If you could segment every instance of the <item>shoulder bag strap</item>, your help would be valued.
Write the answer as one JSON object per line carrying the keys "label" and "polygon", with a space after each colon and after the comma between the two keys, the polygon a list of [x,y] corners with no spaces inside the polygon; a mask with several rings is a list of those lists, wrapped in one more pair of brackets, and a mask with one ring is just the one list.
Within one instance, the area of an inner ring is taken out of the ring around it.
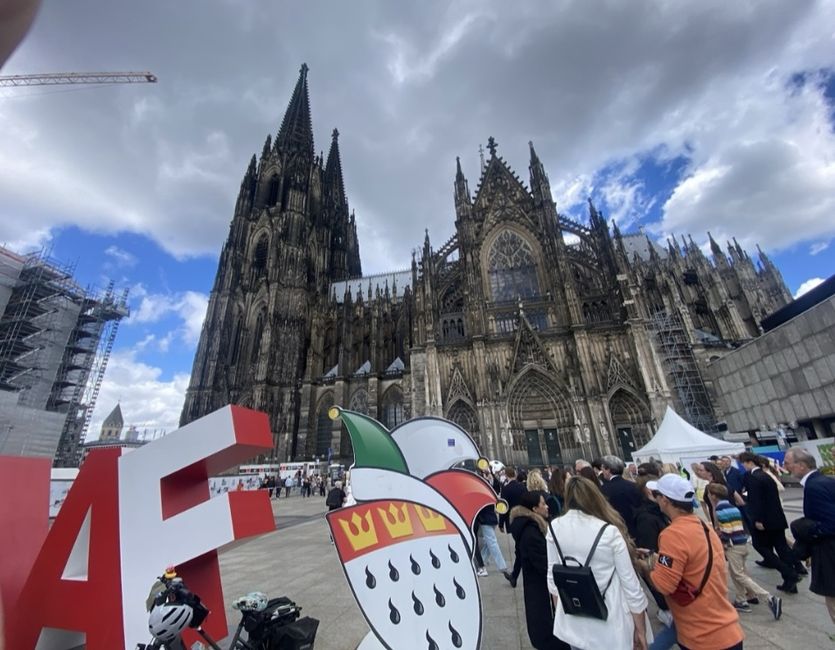
{"label": "shoulder bag strap", "polygon": [[604,531],[610,525],[606,522],[600,529],[598,533],[590,550],[586,560],[584,566],[588,567],[601,538]]}
{"label": "shoulder bag strap", "polygon": [[713,553],[712,544],[709,537],[709,532],[707,527],[704,522],[700,522],[703,527],[708,547],[708,560],[703,578],[699,587],[693,596],[698,597],[701,593],[707,582],[713,565]]}
{"label": "shoulder bag strap", "polygon": [[566,564],[563,554],[555,533],[552,526],[552,522],[548,522],[548,526],[555,544],[558,553],[560,558],[561,563],[565,566]]}

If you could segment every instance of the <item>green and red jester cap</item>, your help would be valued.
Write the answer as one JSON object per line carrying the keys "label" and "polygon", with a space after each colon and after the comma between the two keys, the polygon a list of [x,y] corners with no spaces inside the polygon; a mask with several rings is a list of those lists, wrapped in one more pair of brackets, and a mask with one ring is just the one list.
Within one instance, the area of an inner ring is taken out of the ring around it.
{"label": "green and red jester cap", "polygon": [[[334,407],[328,412],[333,419],[340,418],[351,436],[355,457],[351,472],[351,488],[358,505],[336,510],[327,515],[336,548],[353,593],[376,638],[369,637],[360,645],[364,650],[372,648],[402,648],[404,639],[409,639],[412,646],[435,650],[450,648],[479,649],[481,636],[481,600],[471,558],[473,545],[472,524],[477,513],[486,506],[496,504],[496,494],[486,482],[470,471],[444,468],[422,479],[410,475],[408,461],[386,428],[368,416]],[[437,418],[438,426],[456,426]]]}

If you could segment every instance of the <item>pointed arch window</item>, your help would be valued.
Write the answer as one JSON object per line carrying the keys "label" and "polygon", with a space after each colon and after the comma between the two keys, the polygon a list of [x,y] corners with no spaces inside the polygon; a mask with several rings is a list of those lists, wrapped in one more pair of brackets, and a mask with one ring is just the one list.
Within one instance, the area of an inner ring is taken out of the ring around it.
{"label": "pointed arch window", "polygon": [[394,386],[388,390],[385,394],[383,402],[383,423],[388,429],[392,429],[404,421],[403,394],[399,387]]}
{"label": "pointed arch window", "polygon": [[262,234],[255,247],[252,260],[252,268],[254,278],[257,278],[265,274],[268,262],[269,244],[269,240],[266,234]]}
{"label": "pointed arch window", "polygon": [[449,408],[446,418],[455,423],[471,435],[477,441],[479,437],[479,428],[477,416],[471,406],[464,401],[459,399]]}
{"label": "pointed arch window", "polygon": [[329,393],[320,400],[317,413],[316,428],[316,438],[315,455],[322,457],[327,456],[332,447],[333,422],[328,414],[328,410],[334,405],[333,395]]}
{"label": "pointed arch window", "polygon": [[535,296],[541,293],[537,276],[537,269],[533,252],[529,244],[523,238],[513,231],[506,230],[501,232],[492,245],[487,258],[487,270],[492,298],[494,302],[505,302]]}
{"label": "pointed arch window", "polygon": [[240,353],[242,334],[244,327],[243,318],[242,316],[238,316],[233,335],[233,339],[229,354],[229,362],[231,366],[237,363]]}
{"label": "pointed arch window", "polygon": [[270,179],[268,187],[267,207],[275,206],[278,201],[279,191],[279,179],[278,175],[273,175]]}
{"label": "pointed arch window", "polygon": [[253,332],[252,345],[250,352],[250,362],[255,363],[258,359],[266,321],[266,312],[262,309],[259,313],[256,320],[255,327]]}

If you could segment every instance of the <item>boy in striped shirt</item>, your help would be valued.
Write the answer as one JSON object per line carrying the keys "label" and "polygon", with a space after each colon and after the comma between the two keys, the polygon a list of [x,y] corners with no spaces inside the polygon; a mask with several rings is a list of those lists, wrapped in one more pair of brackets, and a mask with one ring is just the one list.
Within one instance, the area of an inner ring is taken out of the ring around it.
{"label": "boy in striped shirt", "polygon": [[733,604],[738,611],[748,613],[752,611],[749,604],[758,604],[761,597],[766,600],[775,620],[779,620],[782,613],[782,599],[771,595],[747,574],[746,567],[748,535],[744,528],[742,516],[738,508],[728,501],[728,491],[725,486],[717,483],[711,483],[706,487],[705,496],[713,506],[718,534],[725,547],[725,555],[728,562],[728,570],[736,591],[736,598]]}

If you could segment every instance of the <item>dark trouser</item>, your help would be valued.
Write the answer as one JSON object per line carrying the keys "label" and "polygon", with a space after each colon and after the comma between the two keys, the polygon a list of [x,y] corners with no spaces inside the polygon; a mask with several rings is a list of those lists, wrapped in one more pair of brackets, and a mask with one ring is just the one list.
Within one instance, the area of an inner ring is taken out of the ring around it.
{"label": "dark trouser", "polygon": [[522,566],[520,554],[517,547],[514,554],[514,562],[511,574],[514,579],[518,579],[521,571]]}
{"label": "dark trouser", "polygon": [[787,543],[784,529],[760,531],[754,527],[752,531],[752,543],[755,549],[760,553],[767,564],[778,569],[783,579],[784,583],[793,584],[797,582],[798,576],[794,568],[797,561]]}
{"label": "dark trouser", "polygon": [[475,565],[477,569],[482,569],[485,565],[480,550],[478,539],[478,532],[479,526],[478,522],[476,522],[473,529],[473,535],[475,547],[474,551],[474,555]]}
{"label": "dark trouser", "polygon": [[[743,650],[743,643],[741,640],[739,643],[735,645],[723,650]],[[683,650],[690,650],[684,646],[680,644],[679,645],[680,649]]]}

